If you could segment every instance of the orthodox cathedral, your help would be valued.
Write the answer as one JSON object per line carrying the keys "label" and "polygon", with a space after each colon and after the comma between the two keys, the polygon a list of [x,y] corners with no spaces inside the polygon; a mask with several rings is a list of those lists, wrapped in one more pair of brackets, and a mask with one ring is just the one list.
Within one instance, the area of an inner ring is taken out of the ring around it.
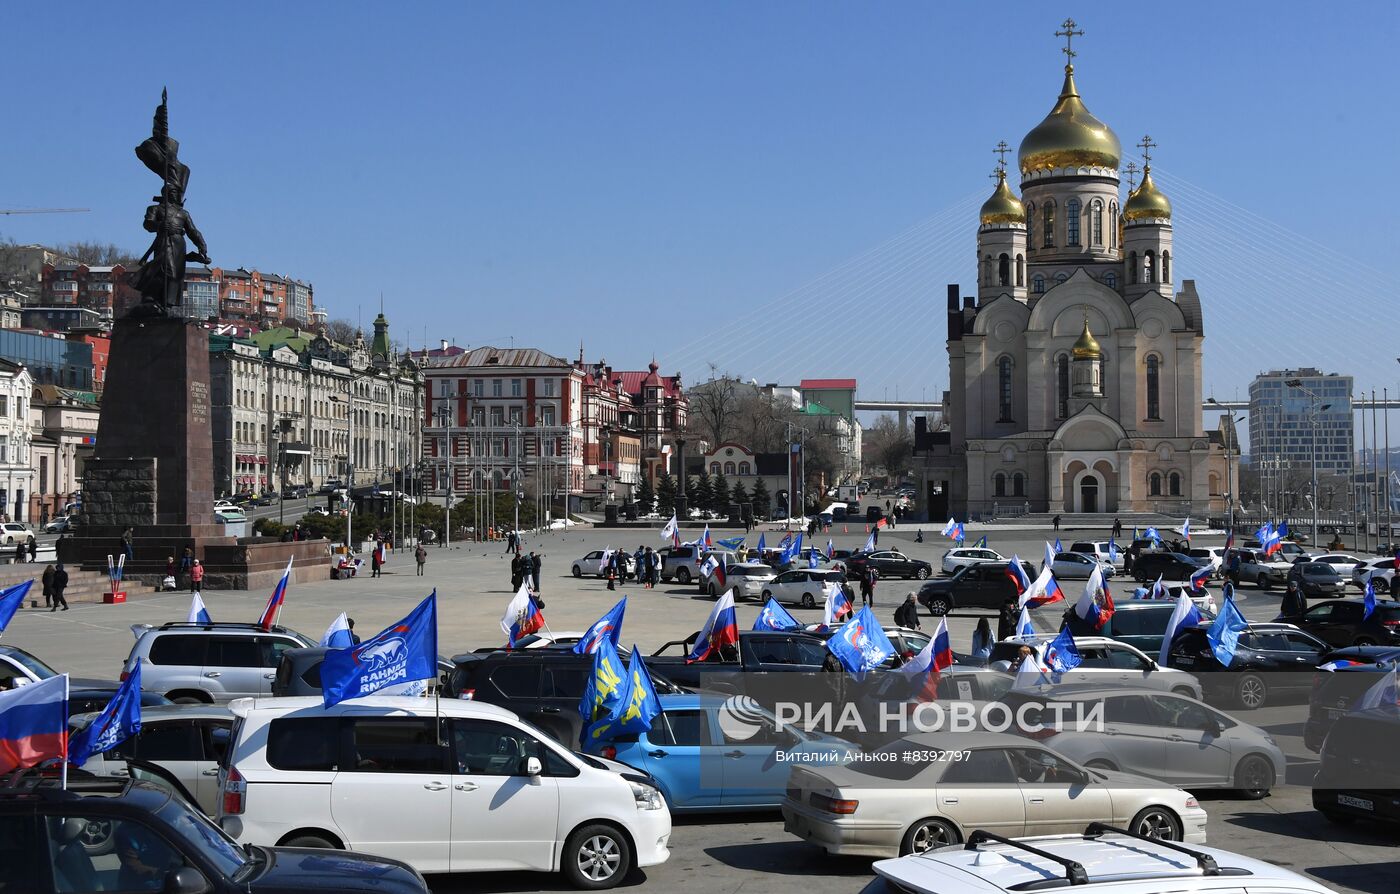
{"label": "orthodox cathedral", "polygon": [[949,285],[947,335],[949,390],[943,398],[947,432],[934,432],[921,447],[932,516],[977,517],[1028,505],[1031,512],[1090,513],[1162,512],[1180,516],[1224,511],[1228,486],[1225,429],[1205,433],[1201,422],[1203,311],[1192,279],[1176,285],[1171,203],[1152,180],[1150,137],[1144,137],[1142,177],[1120,202],[1121,143],[1113,130],[1090,113],[1079,94],[1069,42],[1079,34],[1069,20],[1063,32],[1069,59],[1059,97],[1047,117],[1027,133],[1017,151],[1021,196],[1014,194],[1002,164],[994,192],[981,208],[977,242],[978,296],[961,296],[958,285]]}

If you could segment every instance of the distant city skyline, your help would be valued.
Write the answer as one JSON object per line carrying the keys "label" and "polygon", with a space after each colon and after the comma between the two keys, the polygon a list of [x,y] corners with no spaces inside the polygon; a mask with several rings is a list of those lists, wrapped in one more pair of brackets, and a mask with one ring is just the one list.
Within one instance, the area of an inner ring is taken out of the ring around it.
{"label": "distant city skyline", "polygon": [[[60,25],[40,7],[10,10],[11,33],[35,36],[12,47],[8,62],[31,86],[11,91],[11,121],[26,123],[0,149],[9,171],[0,207],[92,207],[91,214],[0,217],[0,236],[22,243],[96,240],[142,251],[146,174],[132,155],[162,86],[170,87],[172,124],[194,173],[188,196],[217,264],[294,271],[315,285],[318,306],[369,329],[382,293],[395,335],[410,344],[528,345],[572,357],[582,336],[587,356],[639,367],[653,354],[692,383],[714,369],[769,383],[825,374],[858,378],[863,398],[936,399],[947,386],[939,313],[946,282],[975,293],[975,209],[989,193],[997,140],[1015,146],[1055,101],[1063,58],[1054,32],[1067,11],[1021,10],[1009,26],[979,8],[892,2],[876,8],[817,8],[794,3],[678,5],[642,10],[620,4],[386,7],[309,3],[181,11],[187,45],[151,55],[119,51],[149,39],[141,19],[98,4],[71,4]],[[1158,182],[1174,204],[1179,279],[1195,279],[1205,305],[1205,391],[1240,400],[1260,367],[1315,365],[1356,376],[1358,390],[1400,385],[1383,325],[1399,295],[1386,270],[1400,227],[1383,202],[1365,202],[1367,147],[1394,144],[1400,116],[1376,91],[1393,78],[1388,58],[1400,11],[1377,4],[1354,16],[1344,4],[1295,18],[1266,3],[1190,3],[1158,11],[1093,4],[1069,11],[1087,34],[1074,42],[1083,100],[1129,147],[1150,131]],[[67,63],[52,65],[52,40],[62,37]]]}

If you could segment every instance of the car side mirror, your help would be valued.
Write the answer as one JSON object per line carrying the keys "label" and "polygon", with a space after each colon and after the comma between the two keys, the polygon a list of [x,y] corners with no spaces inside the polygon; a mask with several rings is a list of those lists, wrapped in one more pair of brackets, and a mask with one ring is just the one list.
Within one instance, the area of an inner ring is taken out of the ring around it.
{"label": "car side mirror", "polygon": [[206,877],[197,869],[190,867],[183,867],[170,872],[167,876],[163,890],[164,894],[206,894],[211,891],[212,887]]}
{"label": "car side mirror", "polygon": [[526,775],[533,778],[541,776],[543,769],[543,765],[539,758],[535,757],[526,757],[524,767]]}

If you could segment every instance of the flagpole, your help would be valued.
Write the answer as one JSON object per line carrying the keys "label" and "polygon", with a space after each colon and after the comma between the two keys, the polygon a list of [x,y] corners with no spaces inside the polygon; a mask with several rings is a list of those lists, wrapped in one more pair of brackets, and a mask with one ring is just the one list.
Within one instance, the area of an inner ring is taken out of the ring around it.
{"label": "flagpole", "polygon": [[[67,731],[65,730],[63,759],[61,763],[61,789],[66,791],[68,782],[68,756]],[[65,704],[67,704],[70,698],[70,685],[71,679],[67,674],[63,674],[65,691],[64,696]]]}

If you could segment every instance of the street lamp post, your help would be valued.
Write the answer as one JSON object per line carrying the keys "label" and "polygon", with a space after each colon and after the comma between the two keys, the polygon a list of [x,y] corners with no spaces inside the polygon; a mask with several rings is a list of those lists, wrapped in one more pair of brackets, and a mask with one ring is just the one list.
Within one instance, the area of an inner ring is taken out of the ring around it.
{"label": "street lamp post", "polygon": [[1317,444],[1319,423],[1318,414],[1330,408],[1330,403],[1318,404],[1319,398],[1314,392],[1302,385],[1301,379],[1287,379],[1285,385],[1290,388],[1294,388],[1306,394],[1312,400],[1312,409],[1310,413],[1312,434],[1311,441],[1311,457],[1312,499],[1313,521],[1312,525],[1313,547],[1317,547],[1319,534],[1318,482],[1317,471]]}
{"label": "street lamp post", "polygon": [[[1234,508],[1235,488],[1233,472],[1233,453],[1236,430],[1236,416],[1234,410],[1228,410],[1226,414],[1229,425],[1229,432],[1226,445],[1227,471],[1226,492],[1228,525],[1227,530],[1227,540],[1233,535],[1234,521]],[[1219,406],[1219,402],[1212,397],[1208,399],[1209,403]]]}

